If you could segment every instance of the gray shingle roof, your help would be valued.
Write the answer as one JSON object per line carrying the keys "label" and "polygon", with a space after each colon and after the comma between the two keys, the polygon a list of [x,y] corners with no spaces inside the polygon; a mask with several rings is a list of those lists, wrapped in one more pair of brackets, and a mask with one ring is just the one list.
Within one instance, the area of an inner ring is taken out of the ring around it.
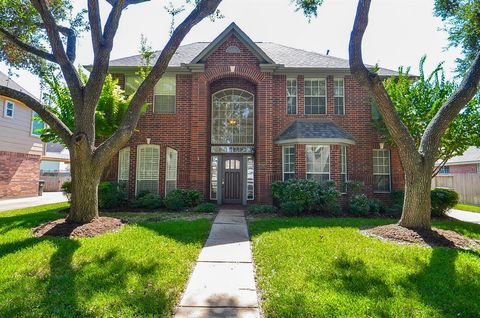
{"label": "gray shingle roof", "polygon": [[274,141],[279,144],[286,143],[296,143],[308,142],[308,140],[319,142],[334,143],[355,144],[355,140],[349,133],[332,121],[328,120],[309,120],[299,119],[290,124],[287,128],[276,137]]}
{"label": "gray shingle roof", "polygon": [[[277,64],[282,64],[287,68],[336,69],[342,69],[349,70],[349,60],[325,55],[319,53],[302,50],[270,42],[254,42]],[[197,42],[195,43],[180,46],[170,62],[168,67],[179,67],[182,63],[187,64],[191,62],[199,53],[209,45],[209,42]],[[127,57],[113,60],[109,63],[111,67],[141,67],[141,55]],[[384,76],[398,75],[396,71],[380,68],[379,75]],[[155,61],[161,51],[155,52]]]}
{"label": "gray shingle roof", "polygon": [[36,99],[38,99],[36,97],[22,87],[12,79],[2,72],[0,70],[0,85],[8,87],[13,89],[17,91],[25,93]]}
{"label": "gray shingle roof", "polygon": [[474,147],[469,147],[465,152],[464,154],[460,156],[456,156],[450,159],[445,165],[456,164],[479,163],[480,163],[480,148]]}

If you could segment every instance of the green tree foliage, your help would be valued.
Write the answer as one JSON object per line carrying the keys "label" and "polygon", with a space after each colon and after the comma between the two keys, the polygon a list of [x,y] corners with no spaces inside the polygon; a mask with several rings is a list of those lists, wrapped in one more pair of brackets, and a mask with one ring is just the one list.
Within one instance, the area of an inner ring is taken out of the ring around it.
{"label": "green tree foliage", "polygon": [[[114,133],[120,124],[124,116],[129,104],[130,98],[126,96],[124,91],[118,85],[118,79],[113,79],[111,75],[107,75],[99,99],[95,114],[96,138],[102,139],[107,138]],[[60,76],[52,75],[43,77],[46,89],[44,96],[45,103],[49,106],[50,110],[71,130],[75,130],[73,111],[73,102],[67,86],[60,80]],[[47,142],[52,141],[61,143],[62,139],[51,128],[47,127],[41,131],[41,140]]]}
{"label": "green tree foliage", "polygon": [[476,0],[435,0],[434,14],[445,22],[445,29],[449,35],[449,47],[461,47],[463,56],[456,59],[458,75],[463,75],[471,64],[480,48],[480,1]]}
{"label": "green tree foliage", "polygon": [[[425,56],[420,60],[420,75],[414,82],[407,69],[400,68],[398,78],[389,78],[384,81],[384,85],[401,119],[408,129],[418,148],[427,126],[440,108],[458,87],[453,81],[446,80],[442,64],[439,64],[435,70],[427,76],[424,72]],[[476,97],[468,103],[462,112],[452,121],[441,140],[438,156],[442,163],[434,172],[434,176],[442,165],[451,158],[463,154],[471,146],[480,146],[480,99]],[[384,137],[385,142],[394,145],[394,141],[390,135],[386,126],[380,116],[376,106],[373,101],[374,125]]]}

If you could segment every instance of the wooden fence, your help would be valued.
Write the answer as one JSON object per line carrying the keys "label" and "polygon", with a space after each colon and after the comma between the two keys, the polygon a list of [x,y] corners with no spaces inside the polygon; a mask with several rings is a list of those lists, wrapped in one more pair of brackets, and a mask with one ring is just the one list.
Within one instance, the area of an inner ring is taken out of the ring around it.
{"label": "wooden fence", "polygon": [[432,179],[432,188],[439,187],[449,188],[454,190],[459,193],[460,199],[460,203],[478,205],[480,205],[480,174],[476,173],[470,173],[468,174],[460,174],[438,175]]}
{"label": "wooden fence", "polygon": [[62,185],[65,181],[69,181],[71,179],[70,176],[44,176],[46,175],[39,177],[42,178],[40,179],[45,181],[44,191],[47,192],[56,192],[61,191],[61,187]]}

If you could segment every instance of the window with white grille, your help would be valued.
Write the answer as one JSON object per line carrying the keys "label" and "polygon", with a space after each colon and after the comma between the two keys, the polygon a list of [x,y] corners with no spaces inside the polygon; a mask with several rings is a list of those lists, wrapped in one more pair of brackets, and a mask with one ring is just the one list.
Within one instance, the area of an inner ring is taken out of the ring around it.
{"label": "window with white grille", "polygon": [[344,98],[344,79],[342,78],[335,78],[334,81],[334,113],[338,115],[344,115],[345,113]]}
{"label": "window with white grille", "polygon": [[156,85],[154,91],[154,112],[159,113],[170,113],[172,114],[176,112],[176,77],[162,77]]}
{"label": "window with white grille", "polygon": [[166,174],[165,195],[166,195],[171,191],[176,189],[177,187],[177,168],[178,154],[176,150],[171,148],[167,148],[166,153]]}
{"label": "window with white grille", "polygon": [[390,192],[391,186],[390,160],[390,151],[386,149],[373,149],[373,190],[376,192]]}
{"label": "window with white grille", "polygon": [[297,114],[297,80],[295,79],[287,79],[287,111],[286,109],[287,114]]}
{"label": "window with white grille", "polygon": [[130,149],[131,148],[127,147],[120,150],[118,156],[118,181],[121,182],[127,182],[129,179],[129,175],[130,155]]}
{"label": "window with white grille", "polygon": [[330,145],[306,145],[306,165],[307,179],[313,179],[321,182],[330,180]]}
{"label": "window with white grille", "polygon": [[157,145],[139,145],[137,148],[136,182],[137,184],[136,189],[136,193],[144,192],[148,192],[158,194],[159,184],[159,163],[160,147]]}
{"label": "window with white grille", "polygon": [[347,151],[346,146],[340,146],[340,167],[341,185],[341,189],[342,193],[346,193],[347,171]]}
{"label": "window with white grille", "polygon": [[283,149],[283,181],[286,181],[290,179],[295,178],[295,161],[296,156],[295,155],[295,146],[284,146]]}
{"label": "window with white grille", "polygon": [[305,114],[326,114],[326,79],[305,79],[304,84],[304,100]]}

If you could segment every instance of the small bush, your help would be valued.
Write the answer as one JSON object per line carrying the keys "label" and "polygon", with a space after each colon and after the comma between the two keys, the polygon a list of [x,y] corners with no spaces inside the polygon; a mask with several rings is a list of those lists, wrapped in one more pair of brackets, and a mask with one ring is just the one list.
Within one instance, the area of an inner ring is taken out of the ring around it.
{"label": "small bush", "polygon": [[162,207],[163,207],[163,201],[161,197],[157,194],[149,193],[145,193],[138,197],[132,202],[132,207],[139,208],[144,208],[152,210],[154,209],[158,209]]}
{"label": "small bush", "polygon": [[285,202],[281,203],[280,208],[281,213],[287,216],[298,216],[303,214],[304,212],[304,203],[300,201],[288,201],[290,202]]}
{"label": "small bush", "polygon": [[349,204],[349,211],[354,215],[361,216],[366,215],[368,214],[370,209],[369,200],[366,195],[362,194],[356,194],[351,197]]}
{"label": "small bush", "polygon": [[194,212],[213,213],[217,212],[218,210],[218,208],[216,204],[210,203],[202,203],[198,205],[193,209]]}
{"label": "small bush", "polygon": [[391,192],[391,196],[393,203],[394,204],[403,206],[404,196],[404,191],[402,190],[394,190]]}
{"label": "small bush", "polygon": [[136,199],[139,199],[145,196],[146,195],[151,193],[151,192],[147,190],[143,190],[143,191],[138,192],[136,196]]}
{"label": "small bush", "polygon": [[98,187],[98,204],[99,208],[108,209],[116,208],[125,206],[127,201],[127,196],[126,187],[125,183],[111,182],[101,182]]}
{"label": "small bush", "polygon": [[393,217],[400,217],[400,216],[402,212],[403,206],[399,204],[394,204],[390,206],[385,208],[385,215]]}
{"label": "small bush", "polygon": [[345,186],[346,190],[347,193],[352,195],[357,194],[361,194],[361,191],[362,193],[364,187],[364,183],[360,181],[354,181],[353,180],[345,182]]}
{"label": "small bush", "polygon": [[66,181],[62,184],[61,188],[62,192],[67,198],[69,202],[71,198],[72,189],[72,185],[71,181]]}
{"label": "small bush", "polygon": [[372,198],[374,199],[368,199],[369,211],[371,213],[377,214],[381,213],[383,208],[382,203],[380,200]]}
{"label": "small bush", "polygon": [[256,214],[261,213],[274,213],[276,212],[276,208],[275,207],[271,205],[259,204],[252,204],[254,205],[250,205],[247,207],[247,211],[250,213]]}
{"label": "small bush", "polygon": [[176,189],[168,193],[164,199],[164,203],[167,208],[177,211],[196,206],[200,204],[202,200],[202,194],[197,190]]}
{"label": "small bush", "polygon": [[458,193],[453,190],[445,188],[436,188],[431,191],[431,206],[432,216],[444,216],[448,210],[454,207],[459,201],[459,197]]}

